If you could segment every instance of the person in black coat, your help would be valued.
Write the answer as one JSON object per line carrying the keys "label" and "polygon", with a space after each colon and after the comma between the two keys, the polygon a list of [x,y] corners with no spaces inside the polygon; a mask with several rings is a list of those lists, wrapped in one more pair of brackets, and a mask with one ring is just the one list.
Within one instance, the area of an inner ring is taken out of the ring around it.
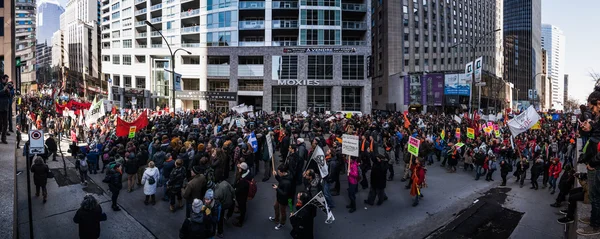
{"label": "person in black coat", "polygon": [[109,174],[108,179],[109,190],[111,191],[112,206],[111,206],[114,211],[120,211],[121,209],[117,206],[117,202],[120,190],[122,189],[122,169],[121,165],[117,163],[114,167],[114,168],[110,170]]}
{"label": "person in black coat", "polygon": [[[293,228],[290,234],[292,238],[303,239],[310,239],[314,238],[313,232],[314,230],[314,219],[316,215],[316,207],[311,204],[306,205],[311,199],[308,194],[304,192],[297,193],[296,213],[289,218]],[[301,207],[306,206],[303,208]]]}
{"label": "person in black coat", "polygon": [[531,179],[532,187],[529,189],[533,189],[538,190],[539,186],[537,181],[540,175],[542,174],[544,166],[543,164],[543,160],[540,158],[538,158],[535,162],[531,168]]}
{"label": "person in black coat", "polygon": [[57,161],[56,158],[58,149],[56,141],[51,133],[50,135],[49,133],[49,138],[45,140],[45,144],[49,152],[49,156],[52,156],[52,161]]}
{"label": "person in black coat", "polygon": [[551,204],[551,206],[556,207],[560,207],[562,203],[566,200],[566,197],[574,186],[575,178],[575,170],[569,165],[568,164],[565,168],[565,173],[563,173],[559,181],[558,186],[558,187],[560,191],[558,195],[554,204]]}
{"label": "person in black coat", "polygon": [[274,206],[275,217],[269,217],[269,220],[278,224],[275,228],[277,230],[281,229],[285,224],[287,216],[286,213],[288,206],[291,206],[293,194],[292,193],[294,186],[292,183],[292,177],[289,173],[287,164],[280,164],[277,170],[278,172],[273,174],[278,182],[278,185],[273,185],[273,188],[276,192],[276,200]]}
{"label": "person in black coat", "polygon": [[100,221],[107,221],[107,216],[103,212],[101,207],[98,203],[96,199],[91,195],[89,194],[85,196],[80,208],[77,211],[73,219],[74,223],[79,224],[79,238],[84,239],[96,239],[100,237]]}
{"label": "person in black coat", "polygon": [[40,192],[40,188],[42,189],[43,201],[43,203],[46,203],[47,199],[47,191],[46,187],[49,168],[43,161],[42,158],[38,157],[34,160],[34,163],[30,169],[33,174],[34,183],[36,187],[36,192],[35,196],[39,198]]}
{"label": "person in black coat", "polygon": [[371,169],[371,187],[369,191],[368,199],[364,200],[365,204],[373,205],[376,195],[378,199],[377,205],[382,205],[383,201],[388,200],[384,190],[386,187],[386,172],[387,168],[386,167],[389,162],[385,161],[384,162],[385,156],[381,155],[377,155],[376,160],[373,165]]}
{"label": "person in black coat", "polygon": [[280,145],[281,161],[283,162],[284,159],[287,158],[288,151],[290,144],[290,139],[287,132],[281,132],[285,135],[280,143]]}
{"label": "person in black coat", "polygon": [[[237,167],[240,173],[241,178],[235,186],[235,198],[237,202],[240,215],[237,222],[234,222],[233,225],[237,227],[242,227],[244,222],[246,212],[247,200],[249,192],[250,185],[249,183],[252,179],[250,174],[246,163],[242,162]],[[233,210],[229,210],[229,214],[233,213]],[[232,215],[227,215],[229,217]]]}
{"label": "person in black coat", "polygon": [[504,160],[500,162],[500,172],[502,180],[502,184],[499,186],[506,186],[506,177],[511,170],[511,166],[509,162],[505,160]]}

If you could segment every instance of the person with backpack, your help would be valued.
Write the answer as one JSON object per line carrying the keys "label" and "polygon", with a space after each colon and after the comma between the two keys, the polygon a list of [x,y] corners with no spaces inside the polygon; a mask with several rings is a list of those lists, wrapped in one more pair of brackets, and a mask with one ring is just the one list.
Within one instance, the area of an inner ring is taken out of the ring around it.
{"label": "person with backpack", "polygon": [[86,185],[87,187],[87,180],[88,164],[84,155],[80,154],[78,157],[78,160],[76,160],[75,167],[77,169],[78,169],[82,185]]}
{"label": "person with backpack", "polygon": [[184,180],[186,175],[185,171],[185,167],[183,167],[183,162],[181,159],[177,159],[175,163],[175,169],[172,170],[170,174],[168,183],[167,184],[168,192],[170,196],[170,208],[171,212],[175,212],[175,199],[177,199],[178,205],[178,209],[183,207],[182,194],[181,190],[183,186]]}
{"label": "person with backpack", "polygon": [[231,184],[225,180],[223,180],[215,186],[214,193],[214,198],[221,206],[218,224],[217,229],[217,236],[221,238],[223,237],[223,229],[225,210],[234,211],[234,203],[235,191]]}
{"label": "person with backpack", "polygon": [[98,151],[95,149],[90,149],[89,153],[88,151],[87,154],[87,160],[89,164],[89,167],[88,167],[90,175],[91,174],[97,174],[97,166],[99,155]]}
{"label": "person with backpack", "polygon": [[203,210],[202,212],[203,204],[203,200],[199,199],[193,199],[191,212],[190,216],[187,216],[182,225],[179,232],[179,239],[201,239],[208,238],[206,231],[206,226],[204,222],[205,218],[204,217],[205,215]]}
{"label": "person with backpack", "polygon": [[183,197],[186,201],[186,217],[189,217],[193,207],[192,203],[195,199],[199,199],[203,198],[205,193],[207,189],[207,183],[206,179],[203,169],[198,165],[192,167],[191,171],[192,179],[188,183],[183,192]]}
{"label": "person with backpack", "polygon": [[[242,162],[243,163],[238,164],[237,169],[241,176],[240,179],[235,186],[235,197],[238,205],[238,209],[240,214],[237,221],[232,224],[237,227],[242,227],[245,220],[246,212],[247,201],[249,196],[250,189],[250,185],[252,181],[252,177],[250,176],[250,172],[246,163]],[[228,212],[228,217],[232,216],[233,210],[230,209]]]}
{"label": "person with backpack", "polygon": [[156,203],[155,196],[157,187],[157,183],[160,178],[160,172],[155,166],[154,162],[150,161],[149,163],[148,161],[148,168],[146,168],[144,172],[141,180],[143,185],[144,185],[144,189],[145,199],[144,204],[147,205],[150,203],[153,205],[157,204]]}

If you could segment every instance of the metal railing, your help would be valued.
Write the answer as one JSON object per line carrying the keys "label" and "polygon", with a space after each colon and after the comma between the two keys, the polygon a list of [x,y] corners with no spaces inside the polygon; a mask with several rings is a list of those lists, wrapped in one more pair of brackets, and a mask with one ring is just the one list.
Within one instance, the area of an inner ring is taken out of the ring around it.
{"label": "metal railing", "polygon": [[181,11],[181,15],[182,19],[184,17],[188,17],[195,16],[200,14],[200,9],[192,9],[194,10],[190,10],[182,12]]}
{"label": "metal railing", "polygon": [[147,45],[143,44],[139,44],[138,43],[137,48],[147,48]]}
{"label": "metal railing", "polygon": [[293,29],[298,28],[299,25],[297,20],[273,20],[272,23],[272,28],[275,29]]}
{"label": "metal railing", "polygon": [[146,2],[146,0],[135,0],[135,2],[134,0],[135,4]]}
{"label": "metal railing", "polygon": [[349,46],[362,46],[366,45],[366,42],[365,41],[353,40],[348,40],[346,41],[342,41],[342,45]]}
{"label": "metal railing", "polygon": [[250,21],[240,21],[239,24],[239,29],[264,29],[265,27],[264,20],[252,20]]}
{"label": "metal railing", "polygon": [[147,13],[147,8],[143,8],[145,9],[136,10],[134,14],[135,15],[139,15]]}
{"label": "metal railing", "polygon": [[242,1],[240,2],[239,3],[239,9],[264,9],[265,7],[265,2],[263,1]]}
{"label": "metal railing", "polygon": [[141,32],[143,33],[138,33],[136,34],[136,38],[143,38],[147,37],[147,33],[145,32]]}
{"label": "metal railing", "polygon": [[193,26],[189,27],[185,27],[181,29],[181,33],[199,33],[200,31],[200,27],[198,26]]}
{"label": "metal railing", "polygon": [[151,47],[154,48],[162,48],[163,45],[161,44],[151,44]]}
{"label": "metal railing", "polygon": [[201,47],[201,43],[183,43],[182,42],[181,47],[188,48],[196,48]]}
{"label": "metal railing", "polygon": [[362,12],[366,12],[367,10],[366,4],[352,3],[342,3],[341,8],[344,11],[351,11]]}
{"label": "metal railing", "polygon": [[365,30],[367,29],[367,25],[365,22],[359,21],[343,21],[342,24],[342,29],[357,30]]}
{"label": "metal railing", "polygon": [[286,1],[273,1],[272,4],[272,8],[275,9],[298,9],[298,2]]}
{"label": "metal railing", "polygon": [[238,45],[241,46],[264,46],[265,44],[265,42],[261,41],[242,41],[238,42]]}
{"label": "metal railing", "polygon": [[155,17],[157,18],[153,18],[149,21],[152,23],[157,23],[162,21],[162,17]]}
{"label": "metal railing", "polygon": [[162,8],[162,3],[157,4],[150,7],[151,11],[158,10]]}
{"label": "metal railing", "polygon": [[272,46],[297,46],[298,44],[298,42],[296,41],[272,41]]}
{"label": "metal railing", "polygon": [[153,37],[160,37],[160,33],[157,31],[152,31],[150,35]]}
{"label": "metal railing", "polygon": [[238,89],[238,91],[263,91],[263,86],[239,86]]}
{"label": "metal railing", "polygon": [[135,23],[136,28],[138,26],[145,26],[146,25],[144,21],[139,21]]}

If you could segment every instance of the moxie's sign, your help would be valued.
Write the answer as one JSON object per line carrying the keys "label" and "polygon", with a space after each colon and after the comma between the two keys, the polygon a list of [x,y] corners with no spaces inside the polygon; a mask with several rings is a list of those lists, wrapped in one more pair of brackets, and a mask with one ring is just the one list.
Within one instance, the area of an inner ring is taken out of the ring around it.
{"label": "moxie's sign", "polygon": [[280,85],[301,86],[303,85],[312,86],[316,86],[320,85],[320,82],[317,80],[277,80],[279,86]]}

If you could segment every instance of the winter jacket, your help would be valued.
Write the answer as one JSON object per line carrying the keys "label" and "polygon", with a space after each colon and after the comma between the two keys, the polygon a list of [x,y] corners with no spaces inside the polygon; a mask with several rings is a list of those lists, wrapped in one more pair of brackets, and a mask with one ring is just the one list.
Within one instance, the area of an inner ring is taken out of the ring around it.
{"label": "winter jacket", "polygon": [[561,172],[562,168],[562,166],[560,162],[555,163],[557,164],[551,164],[549,168],[549,176],[553,177],[557,179],[558,179],[559,176]]}
{"label": "winter jacket", "polygon": [[359,172],[359,165],[357,161],[352,161],[350,165],[350,171],[348,176],[348,180],[349,184],[353,184],[354,185],[358,184],[359,178],[360,177]]}
{"label": "winter jacket", "polygon": [[162,170],[163,176],[164,177],[168,180],[171,174],[171,173],[175,167],[175,160],[172,160],[164,162]]}
{"label": "winter jacket", "polygon": [[249,192],[249,183],[252,179],[249,173],[243,177],[239,180],[235,186],[235,197],[237,202],[242,204],[246,202]]}
{"label": "winter jacket", "polygon": [[[500,171],[501,175],[507,175],[510,171],[510,167],[511,167],[509,162],[505,161],[502,161],[500,164]],[[505,163],[502,163],[503,162]]]}
{"label": "winter jacket", "polygon": [[215,180],[218,182],[222,181],[224,176],[225,159],[217,156],[218,157],[211,157],[211,166],[214,170]]}
{"label": "winter jacket", "polygon": [[79,208],[76,213],[73,219],[74,223],[79,224],[79,238],[99,238],[101,229],[100,224],[101,221],[106,221],[107,217],[105,213],[103,213],[102,209],[99,205],[91,210],[87,210],[83,208]]}
{"label": "winter jacket", "polygon": [[160,169],[162,169],[164,164],[166,160],[166,155],[164,151],[159,151],[153,155],[152,159],[154,162],[156,167]]}
{"label": "winter jacket", "polygon": [[327,160],[327,164],[329,172],[325,179],[327,181],[325,182],[332,183],[338,181],[339,181],[340,170],[340,166],[336,156],[335,155],[331,155],[333,156]]}
{"label": "winter jacket", "polygon": [[293,187],[295,187],[292,183],[292,177],[289,173],[286,175],[282,176],[276,175],[275,177],[278,182],[278,186],[276,190],[277,194],[276,195],[277,201],[279,204],[286,205],[288,204],[288,199],[292,199],[293,197],[292,193],[294,192]]}
{"label": "winter jacket", "polygon": [[381,162],[374,163],[371,169],[371,187],[374,189],[385,189],[387,180],[386,179],[386,165],[384,165],[388,162],[381,161]]}
{"label": "winter jacket", "polygon": [[169,177],[168,185],[173,191],[180,190],[183,186],[184,180],[186,176],[185,169],[186,168],[182,166],[174,169],[171,173]]}
{"label": "winter jacket", "polygon": [[50,152],[57,152],[57,144],[54,138],[49,138],[45,140],[45,144]]}
{"label": "winter jacket", "polygon": [[535,162],[531,168],[532,179],[533,178],[538,177],[543,171],[543,163],[541,162]]}
{"label": "winter jacket", "polygon": [[223,207],[224,208],[229,208],[233,207],[234,203],[235,190],[234,189],[225,179],[218,184],[216,186],[214,193],[214,199],[218,201]]}
{"label": "winter jacket", "polygon": [[290,217],[290,222],[293,228],[290,233],[291,237],[295,239],[310,239],[314,238],[313,232],[314,230],[314,219],[316,215],[316,209],[314,205],[308,204],[304,209],[300,210],[297,207],[297,211],[294,217]]}
{"label": "winter jacket", "polygon": [[308,152],[306,148],[305,143],[300,143],[302,144],[298,144],[297,151],[299,159],[301,159],[302,161],[306,161],[309,159],[307,158]]}
{"label": "winter jacket", "polygon": [[47,177],[49,169],[47,165],[40,161],[42,163],[36,163],[31,167],[31,171],[33,174],[34,184],[37,186],[45,186],[47,183]]}
{"label": "winter jacket", "polygon": [[204,222],[204,216],[205,218],[204,212],[201,211],[200,213],[191,212],[190,217],[185,219],[180,229],[179,234],[179,239],[201,239],[210,238],[207,234],[206,225]]}
{"label": "winter jacket", "polygon": [[108,183],[109,184],[109,188],[111,192],[116,192],[121,190],[122,188],[122,173],[114,169],[111,169],[109,173],[110,175],[110,179]]}
{"label": "winter jacket", "polygon": [[197,174],[189,181],[183,193],[183,198],[187,201],[193,201],[193,199],[203,199],[204,195],[207,190],[207,183],[206,178],[204,174]]}
{"label": "winter jacket", "polygon": [[[147,195],[152,195],[156,194],[157,185],[160,178],[160,173],[158,169],[159,168],[153,167],[155,168],[146,168],[143,174],[142,179],[142,183],[144,186],[144,194]],[[150,178],[154,178],[155,182],[154,184],[150,185],[149,180]]]}
{"label": "winter jacket", "polygon": [[137,165],[138,163],[135,158],[136,157],[132,158],[131,157],[126,159],[125,168],[125,172],[129,175],[134,175],[137,173],[138,167]]}

